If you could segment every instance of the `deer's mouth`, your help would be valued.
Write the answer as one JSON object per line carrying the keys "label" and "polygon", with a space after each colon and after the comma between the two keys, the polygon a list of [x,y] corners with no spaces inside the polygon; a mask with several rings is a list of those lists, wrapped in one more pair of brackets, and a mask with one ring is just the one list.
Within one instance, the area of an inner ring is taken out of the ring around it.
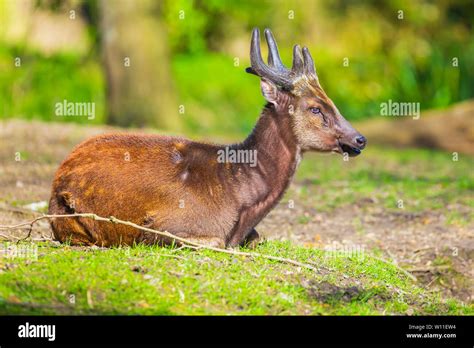
{"label": "deer's mouth", "polygon": [[353,146],[348,144],[342,143],[340,141],[339,146],[340,147],[342,154],[347,153],[350,157],[354,157],[359,155],[360,154],[362,149],[358,147]]}

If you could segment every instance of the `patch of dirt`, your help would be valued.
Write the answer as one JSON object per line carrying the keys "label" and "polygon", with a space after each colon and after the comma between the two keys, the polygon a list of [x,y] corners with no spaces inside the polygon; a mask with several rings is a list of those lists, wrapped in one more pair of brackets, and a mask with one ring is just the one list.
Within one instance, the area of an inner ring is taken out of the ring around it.
{"label": "patch of dirt", "polygon": [[474,155],[474,123],[472,118],[474,114],[474,100],[458,103],[454,106],[443,110],[422,111],[419,120],[412,117],[380,117],[376,120],[368,120],[355,125],[372,143],[385,144],[400,147],[421,147],[438,149],[450,152],[459,152]]}
{"label": "patch of dirt", "polygon": [[354,286],[348,287],[340,287],[336,285],[326,282],[317,282],[311,281],[307,284],[308,294],[309,296],[316,299],[321,302],[326,302],[341,301],[348,302],[362,294],[363,290],[359,288]]}
{"label": "patch of dirt", "polygon": [[140,265],[135,265],[131,267],[131,269],[133,272],[140,273],[147,273],[148,271],[148,269],[143,267]]}
{"label": "patch of dirt", "polygon": [[[387,210],[370,200],[364,200],[339,208],[331,212],[320,212],[313,208],[299,204],[290,209],[286,202],[282,202],[256,227],[257,231],[267,239],[288,240],[310,247],[316,247],[324,250],[348,253],[369,252],[374,249],[379,250],[385,259],[391,260],[412,273],[423,286],[434,291],[440,291],[447,296],[455,297],[466,302],[474,302],[474,223],[463,227],[446,224],[446,215],[449,211],[463,209],[457,206],[448,206],[444,211],[416,213],[403,211],[397,212]],[[298,216],[307,217],[302,224],[299,220]]]}

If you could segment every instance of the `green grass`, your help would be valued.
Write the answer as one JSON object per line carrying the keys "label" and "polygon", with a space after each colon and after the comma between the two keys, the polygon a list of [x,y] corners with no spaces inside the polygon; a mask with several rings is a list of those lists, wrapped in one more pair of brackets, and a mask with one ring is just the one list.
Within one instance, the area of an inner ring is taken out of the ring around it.
{"label": "green grass", "polygon": [[173,315],[225,314],[260,315],[276,314],[281,315],[329,315],[418,314],[474,314],[474,309],[453,299],[443,300],[436,294],[428,292],[416,284],[396,268],[367,255],[351,256],[337,255],[315,249],[297,247],[287,242],[267,242],[258,246],[256,251],[263,254],[286,257],[316,265],[318,272],[262,258],[253,259],[207,251],[142,246],[108,249],[74,248],[66,245],[56,246],[44,243],[39,244],[37,260],[28,260],[21,258],[1,259],[3,263],[0,275],[0,314],[150,314]]}
{"label": "green grass", "polygon": [[[308,185],[297,187],[298,191],[290,190],[287,195],[287,199],[297,196],[305,200],[305,204],[322,211],[330,211],[362,201],[371,201],[391,211],[402,211],[415,212],[443,210],[446,214],[446,207],[452,203],[465,208],[465,212],[454,211],[449,213],[446,223],[464,225],[474,219],[474,176],[471,171],[474,166],[474,158],[469,156],[461,156],[458,161],[453,161],[451,153],[416,149],[395,149],[369,146],[359,158],[350,158],[349,162],[344,162],[342,157],[310,155],[303,160],[297,172],[297,179],[304,180]],[[403,200],[403,208],[399,208],[399,200]]]}

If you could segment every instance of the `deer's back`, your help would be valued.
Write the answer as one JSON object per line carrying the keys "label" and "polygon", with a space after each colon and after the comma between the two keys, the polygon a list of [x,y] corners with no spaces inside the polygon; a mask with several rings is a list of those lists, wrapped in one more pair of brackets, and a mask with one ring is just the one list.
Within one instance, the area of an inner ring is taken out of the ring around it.
{"label": "deer's back", "polygon": [[[113,216],[143,225],[152,224],[152,227],[177,233],[181,230],[194,230],[196,235],[206,233],[210,230],[223,234],[228,233],[236,219],[236,212],[229,197],[233,189],[225,185],[226,167],[216,161],[217,146],[192,142],[181,138],[154,135],[108,134],[92,138],[78,145],[61,165],[54,178],[50,208],[50,213],[95,213],[101,216]],[[97,222],[85,222],[87,229],[95,231],[99,244],[108,245],[122,243],[130,244],[139,237],[139,232],[125,226],[113,226]],[[227,195],[226,205],[222,203]]]}

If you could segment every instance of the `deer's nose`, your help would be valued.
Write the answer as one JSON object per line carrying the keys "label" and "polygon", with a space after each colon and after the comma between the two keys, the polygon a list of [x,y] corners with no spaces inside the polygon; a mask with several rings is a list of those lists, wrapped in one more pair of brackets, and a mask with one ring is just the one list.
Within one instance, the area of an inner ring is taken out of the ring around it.
{"label": "deer's nose", "polygon": [[361,149],[362,149],[366,146],[367,142],[367,140],[364,136],[360,135],[355,138],[356,143],[358,144]]}

